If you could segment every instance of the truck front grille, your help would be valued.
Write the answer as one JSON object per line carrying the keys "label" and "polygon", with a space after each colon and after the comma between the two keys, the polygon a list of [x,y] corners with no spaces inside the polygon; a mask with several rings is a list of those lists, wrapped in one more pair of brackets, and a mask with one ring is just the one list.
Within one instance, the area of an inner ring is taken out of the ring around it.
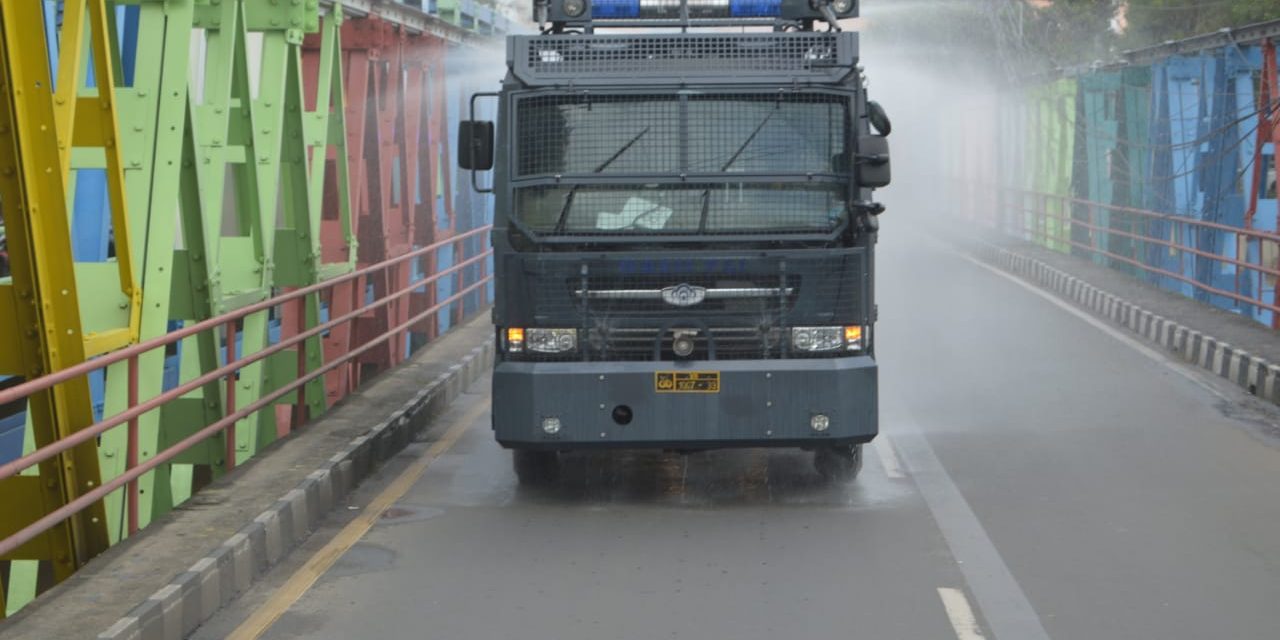
{"label": "truck front grille", "polygon": [[[707,360],[718,359],[760,359],[780,356],[782,331],[777,328],[718,327],[705,330],[681,326],[674,329],[693,331],[694,351],[687,359]],[[589,353],[601,360],[645,361],[678,359],[672,349],[675,331],[653,327],[649,328],[625,328],[606,330],[594,329],[590,331],[585,346]]]}
{"label": "truck front grille", "polygon": [[[499,299],[509,312],[496,318],[501,326],[567,328],[578,330],[578,348],[574,353],[551,356],[524,354],[516,358],[585,361],[666,361],[677,359],[671,348],[677,329],[691,334],[695,350],[687,358],[703,360],[794,358],[802,355],[788,351],[789,326],[871,325],[870,311],[864,303],[870,279],[862,249],[827,250],[783,255],[758,254],[749,256],[711,253],[620,253],[599,255],[524,254],[504,267],[505,278],[500,280]],[[846,355],[826,353],[814,357]]]}

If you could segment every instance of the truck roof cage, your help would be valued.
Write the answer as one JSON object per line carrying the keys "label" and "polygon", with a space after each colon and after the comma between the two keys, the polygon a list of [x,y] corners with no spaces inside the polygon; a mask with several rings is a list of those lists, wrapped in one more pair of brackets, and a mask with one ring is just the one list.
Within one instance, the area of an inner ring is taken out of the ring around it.
{"label": "truck roof cage", "polygon": [[833,31],[840,31],[838,20],[858,17],[858,0],[533,0],[533,17],[535,22],[544,27],[544,32],[560,33],[567,29],[591,32],[596,28],[623,28],[676,27],[686,30],[691,27],[731,27],[750,26],[773,27],[776,31],[789,30],[812,31],[816,21],[825,21]]}
{"label": "truck roof cage", "polygon": [[640,79],[651,82],[714,84],[752,82],[833,84],[853,72],[858,58],[858,34],[853,32],[787,32],[723,33],[707,32],[694,34],[658,33],[591,35],[570,34],[529,36],[513,36],[507,64],[516,76],[529,87],[634,84]]}

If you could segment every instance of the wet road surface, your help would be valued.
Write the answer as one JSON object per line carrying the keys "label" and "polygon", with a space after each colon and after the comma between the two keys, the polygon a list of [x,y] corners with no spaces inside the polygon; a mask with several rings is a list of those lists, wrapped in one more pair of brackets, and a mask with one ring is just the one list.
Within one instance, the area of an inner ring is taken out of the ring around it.
{"label": "wet road surface", "polygon": [[[487,382],[478,383],[442,420],[464,430],[385,515],[295,600],[287,601],[263,638],[816,639],[822,638],[950,639],[1277,638],[1280,620],[1280,455],[1276,414],[1230,387],[1119,339],[1027,289],[908,231],[887,224],[879,268],[882,438],[866,450],[863,474],[851,484],[833,487],[819,480],[806,453],[786,451],[732,451],[695,454],[597,453],[568,456],[559,483],[536,491],[517,487],[508,454],[493,443],[487,426]],[[283,589],[352,516],[343,513],[257,586],[196,633],[197,638],[225,638]],[[354,514],[429,445],[416,444],[353,498]]]}

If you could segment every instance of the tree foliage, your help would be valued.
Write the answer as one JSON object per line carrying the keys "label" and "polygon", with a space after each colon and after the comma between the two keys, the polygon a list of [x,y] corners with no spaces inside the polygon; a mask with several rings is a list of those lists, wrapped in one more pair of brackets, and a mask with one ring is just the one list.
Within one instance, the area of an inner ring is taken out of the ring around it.
{"label": "tree foliage", "polygon": [[[892,40],[905,47],[918,47],[922,42],[953,61],[957,56],[985,60],[988,66],[999,68],[1007,77],[1024,77],[1038,72],[1115,60],[1120,52],[1232,27],[1280,19],[1280,0],[865,0],[864,14],[874,19],[870,37]],[[989,65],[993,58],[1000,61],[999,65]]]}
{"label": "tree foliage", "polygon": [[1046,56],[1058,65],[1087,63],[1095,59],[1109,59],[1118,51],[1140,48],[1158,43],[1280,18],[1280,0],[1054,0],[1050,2],[1028,2],[1024,5],[1024,0],[989,0],[995,4],[1034,6],[1030,20],[1034,27],[1034,39],[1024,43],[1026,48]]}
{"label": "tree foliage", "polygon": [[1118,39],[1124,48],[1134,48],[1169,40],[1173,40],[1232,27],[1238,27],[1269,20],[1280,19],[1280,3],[1276,0],[1127,0],[1128,31]]}

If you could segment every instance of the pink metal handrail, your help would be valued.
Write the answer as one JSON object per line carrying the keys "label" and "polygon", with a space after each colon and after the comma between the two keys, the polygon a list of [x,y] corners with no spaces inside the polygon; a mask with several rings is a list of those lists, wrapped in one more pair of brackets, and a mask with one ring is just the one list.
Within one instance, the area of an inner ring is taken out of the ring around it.
{"label": "pink metal handrail", "polygon": [[[32,466],[95,438],[110,429],[120,425],[154,409],[160,405],[189,393],[208,383],[214,382],[237,372],[244,367],[259,361],[362,315],[371,309],[383,306],[439,278],[467,267],[492,255],[490,250],[431,275],[426,279],[412,283],[404,288],[343,315],[284,339],[274,344],[239,359],[229,358],[228,363],[160,394],[153,398],[78,431],[64,438],[0,466],[0,481],[12,476]],[[131,354],[130,358],[136,358],[137,354]]]}
{"label": "pink metal handrail", "polygon": [[[4,390],[0,392],[0,405],[24,398],[59,384],[159,347],[164,347],[201,332],[222,326],[229,322],[329,288],[427,254],[433,251],[491,230],[491,226],[484,226],[417,249],[409,253],[377,263],[325,281],[299,288],[209,319],[203,320],[151,339],[40,377]],[[420,280],[417,285],[427,284],[430,280]]]}
{"label": "pink metal handrail", "polygon": [[[235,355],[236,322],[244,317],[399,264],[491,230],[486,226],[443,240],[402,255],[317,284],[300,288],[152,339],[0,392],[0,404],[13,402],[47,390],[63,382],[125,360],[128,378],[128,406],[125,410],[0,466],[1,481],[91,440],[127,422],[126,472],[113,480],[77,498],[0,542],[0,557],[13,550],[69,516],[121,486],[126,486],[127,524],[130,535],[138,531],[138,478],[145,472],[169,460],[191,446],[221,430],[226,430],[225,468],[229,471],[235,467],[235,423],[295,389],[302,395],[305,384],[355,358],[488,283],[492,277],[483,273],[484,261],[492,255],[491,248],[310,329],[300,328],[299,332],[240,359]],[[477,264],[482,266],[481,279],[387,332],[309,373],[304,372],[306,341],[377,308],[388,305],[437,280]],[[138,417],[218,379],[224,379],[227,415],[141,464],[138,460]],[[143,353],[169,345],[200,332],[225,328],[226,364],[140,403],[138,397],[138,358]],[[245,367],[296,345],[299,351],[299,378],[245,407],[235,407],[236,374]]]}
{"label": "pink metal handrail", "polygon": [[[1045,217],[1083,227],[1100,234],[1113,235],[1161,246],[1220,262],[1229,264],[1271,276],[1280,277],[1280,270],[1214,253],[1159,237],[1134,233],[1119,228],[1100,226],[1093,221],[1093,213],[1091,209],[1089,219],[1083,220],[1064,214],[1043,213]],[[1088,247],[1090,251],[1107,254],[1104,250],[1092,245]],[[1096,239],[1091,233],[1091,239]]]}
{"label": "pink metal handrail", "polygon": [[1256,229],[1249,229],[1203,220],[1199,220],[1165,212],[1161,212],[1120,205],[1116,205],[1093,201],[1072,196],[1045,193],[1013,188],[1009,188],[1005,190],[1025,196],[1042,197],[1072,203],[1100,207],[1116,212],[1121,212],[1174,223],[1186,224],[1196,226],[1248,236],[1255,239],[1265,241],[1280,242],[1280,233]]}
{"label": "pink metal handrail", "polygon": [[[1238,292],[1219,288],[1175,272],[1145,263],[1134,258],[1109,251],[1096,246],[1096,234],[1090,233],[1090,244],[1081,243],[1065,234],[1057,235],[1051,233],[1040,223],[1053,220],[1063,224],[1077,225],[1101,234],[1115,235],[1168,248],[1172,250],[1235,266],[1261,274],[1280,277],[1280,269],[1245,261],[1214,253],[1167,239],[1098,225],[1094,221],[1095,207],[1141,216],[1153,220],[1206,228],[1235,234],[1246,238],[1246,242],[1272,242],[1280,244],[1280,234],[1254,229],[1246,229],[1205,221],[1196,220],[1170,214],[1096,202],[1073,197],[1015,189],[1006,190],[1018,194],[1023,202],[1012,206],[1016,212],[1035,216],[1034,224],[1028,225],[1025,221],[1017,227],[1039,240],[1058,242],[1128,264],[1144,271],[1184,283],[1205,292],[1271,311],[1280,319],[1280,301],[1268,303],[1261,296],[1261,290],[1256,298],[1243,295]],[[1089,213],[1086,221],[1075,217],[1067,210],[1052,214],[1046,205],[1050,201],[1087,205]],[[1028,195],[1035,201],[1029,205],[1024,202]]]}
{"label": "pink metal handrail", "polygon": [[133,483],[144,474],[169,461],[184,451],[240,420],[268,406],[276,400],[391,338],[399,332],[426,319],[443,308],[461,299],[489,282],[492,276],[486,276],[420,313],[348,353],[344,358],[328,363],[234,412],[206,426],[113,479],[59,507],[29,525],[0,541],[0,557],[10,553],[67,518],[127,484]]}

